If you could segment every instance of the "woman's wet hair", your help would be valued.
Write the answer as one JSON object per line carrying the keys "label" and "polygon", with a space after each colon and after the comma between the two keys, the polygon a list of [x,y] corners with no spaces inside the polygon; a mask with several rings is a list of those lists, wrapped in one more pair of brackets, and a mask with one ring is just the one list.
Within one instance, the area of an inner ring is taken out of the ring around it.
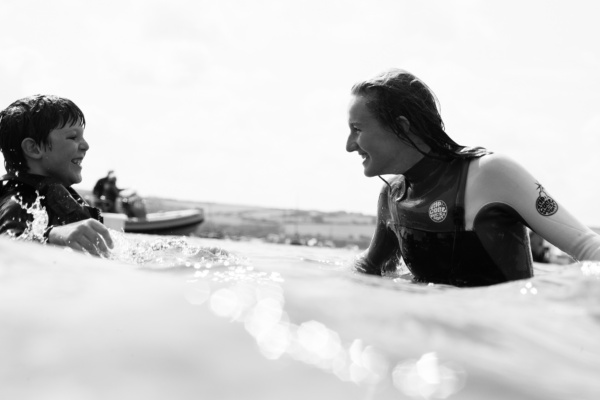
{"label": "woman's wet hair", "polygon": [[83,112],[71,100],[51,95],[34,95],[16,101],[0,112],[0,148],[5,160],[5,167],[8,172],[27,171],[26,161],[21,148],[22,141],[26,138],[32,138],[37,144],[45,147],[49,145],[48,138],[51,131],[55,129],[60,129],[67,125],[79,122],[85,127],[85,118]]}
{"label": "woman's wet hair", "polygon": [[[366,98],[366,106],[377,120],[392,131],[403,141],[411,145],[425,155],[436,158],[444,158],[469,157],[475,149],[466,149],[455,142],[447,135],[439,110],[439,103],[435,95],[427,85],[409,72],[399,69],[390,69],[366,81],[357,83],[351,89],[352,94]],[[402,124],[400,117],[405,117],[410,123],[410,130],[432,149],[428,155],[413,142]]]}

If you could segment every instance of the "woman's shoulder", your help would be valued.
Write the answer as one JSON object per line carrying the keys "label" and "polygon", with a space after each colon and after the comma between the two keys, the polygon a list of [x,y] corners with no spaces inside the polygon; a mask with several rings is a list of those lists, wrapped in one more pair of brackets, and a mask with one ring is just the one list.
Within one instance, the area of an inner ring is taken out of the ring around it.
{"label": "woman's shoulder", "polygon": [[531,189],[535,189],[534,180],[527,170],[512,158],[502,154],[492,153],[472,160],[469,166],[465,192],[465,204],[466,208],[465,223],[468,229],[472,229],[474,221],[479,212],[487,205],[493,203],[503,204],[516,209],[534,194]]}
{"label": "woman's shoulder", "polygon": [[469,169],[469,177],[473,179],[484,179],[486,180],[495,178],[514,177],[514,174],[520,174],[527,173],[523,166],[515,160],[507,155],[495,153],[489,153],[478,158],[472,159]]}
{"label": "woman's shoulder", "polygon": [[493,153],[495,154],[489,154],[473,160],[469,167],[466,189],[466,197],[470,203],[478,208],[490,202],[500,202],[508,204],[520,204],[523,200],[523,196],[531,196],[535,195],[535,179],[523,166],[513,159],[505,155]]}
{"label": "woman's shoulder", "polygon": [[510,157],[504,154],[498,153],[490,152],[486,154],[472,160],[478,162],[483,166],[487,167],[502,166],[516,164],[516,161]]}

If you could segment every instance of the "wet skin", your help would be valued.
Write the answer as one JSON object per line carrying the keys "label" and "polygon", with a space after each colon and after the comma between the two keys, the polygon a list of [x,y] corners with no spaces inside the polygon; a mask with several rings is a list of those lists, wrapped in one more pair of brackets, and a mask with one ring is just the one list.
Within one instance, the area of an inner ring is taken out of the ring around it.
{"label": "wet skin", "polygon": [[[367,99],[363,96],[353,96],[350,102],[348,117],[350,132],[347,140],[346,149],[350,153],[355,151],[363,158],[364,174],[368,177],[389,174],[402,174],[419,161],[424,156],[412,146],[404,142],[393,132],[376,119],[366,105]],[[399,116],[405,124],[407,131],[411,125],[404,117]],[[409,132],[414,141],[421,142],[413,134]]]}
{"label": "wet skin", "polygon": [[[29,172],[58,179],[66,188],[82,181],[82,162],[90,147],[84,136],[84,128],[79,121],[67,123],[64,127],[54,129],[49,133],[47,145],[35,145],[35,149],[30,152],[29,167]],[[107,228],[101,223],[93,219],[87,219],[75,223],[53,227],[49,234],[49,243],[66,246],[95,255],[106,255],[113,246],[113,241]]]}
{"label": "wet skin", "polygon": [[60,180],[65,187],[69,187],[74,184],[82,182],[82,168],[81,164],[90,146],[84,138],[84,127],[78,122],[74,123],[69,123],[61,128],[52,130],[48,137],[48,146],[40,146],[41,158],[39,161],[39,174],[56,178]]}

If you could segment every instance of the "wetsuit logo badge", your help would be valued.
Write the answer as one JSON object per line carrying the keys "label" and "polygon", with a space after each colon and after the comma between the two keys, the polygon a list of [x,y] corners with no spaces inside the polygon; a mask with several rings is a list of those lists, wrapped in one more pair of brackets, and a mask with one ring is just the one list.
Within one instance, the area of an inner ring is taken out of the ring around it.
{"label": "wetsuit logo badge", "polygon": [[430,205],[429,210],[429,216],[431,220],[438,223],[444,221],[446,217],[448,212],[448,208],[445,202],[441,200],[436,200]]}
{"label": "wetsuit logo badge", "polygon": [[558,211],[558,204],[551,197],[546,194],[542,185],[536,182],[537,190],[540,192],[536,201],[536,208],[539,214],[546,216],[550,216],[554,214]]}

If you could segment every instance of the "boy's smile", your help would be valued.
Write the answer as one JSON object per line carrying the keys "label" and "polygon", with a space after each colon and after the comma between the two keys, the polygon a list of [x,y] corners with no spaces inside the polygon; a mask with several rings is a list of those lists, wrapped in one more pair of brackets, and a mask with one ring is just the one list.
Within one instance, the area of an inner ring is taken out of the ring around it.
{"label": "boy's smile", "polygon": [[66,188],[76,183],[80,183],[82,179],[81,173],[82,169],[81,165],[89,146],[83,136],[84,128],[78,120],[76,123],[68,123],[64,127],[52,130],[48,137],[48,146],[41,146],[42,157],[40,174],[58,179]]}

